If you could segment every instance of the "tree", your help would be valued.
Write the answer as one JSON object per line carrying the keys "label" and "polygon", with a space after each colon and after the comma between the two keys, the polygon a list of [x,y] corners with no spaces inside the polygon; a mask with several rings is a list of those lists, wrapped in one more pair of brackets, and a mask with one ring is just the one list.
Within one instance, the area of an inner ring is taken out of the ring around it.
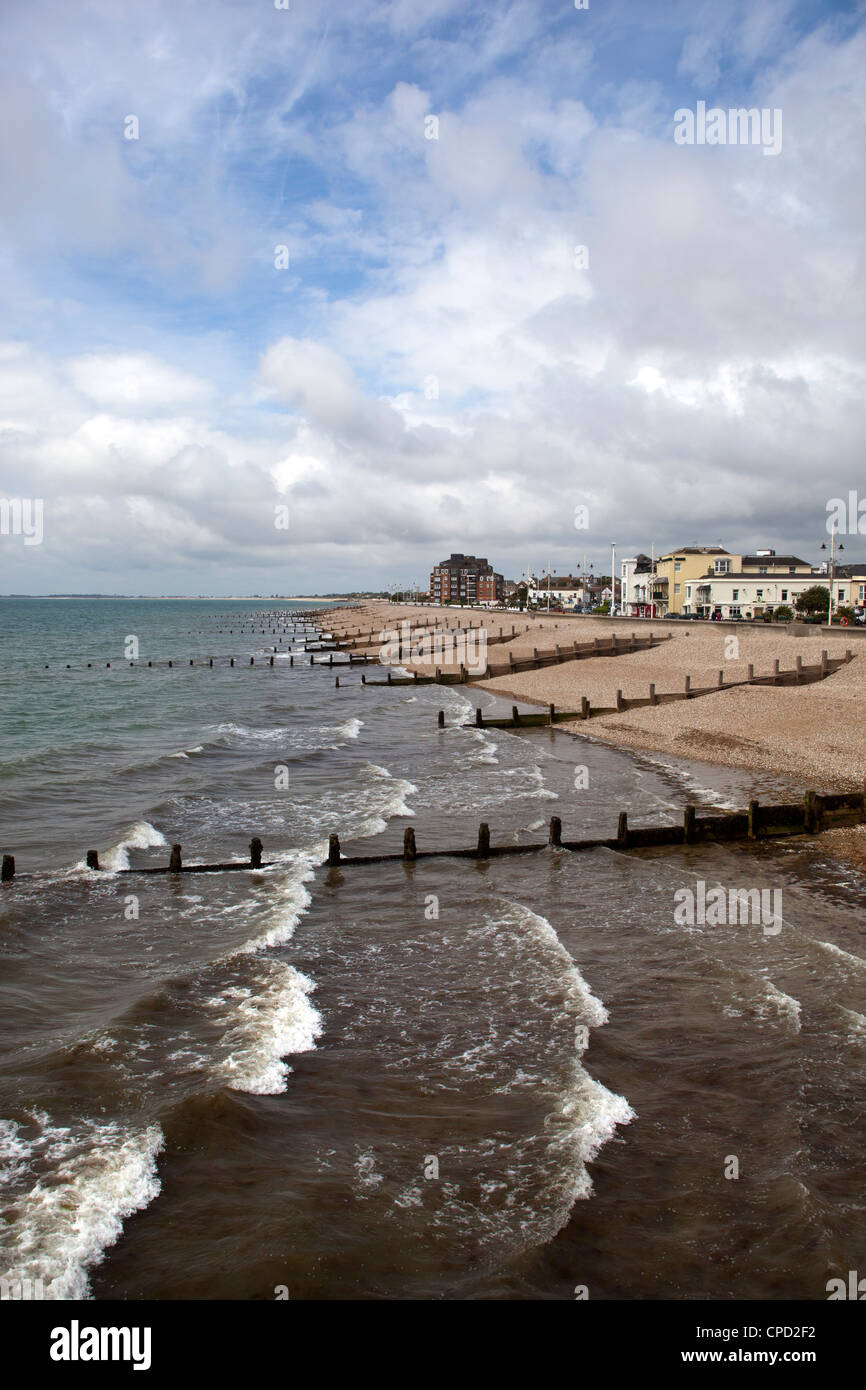
{"label": "tree", "polygon": [[775,621],[791,621],[794,616],[793,610],[788,605],[782,604],[775,608],[772,616]]}
{"label": "tree", "polygon": [[796,600],[795,607],[799,613],[812,614],[826,614],[829,609],[829,588],[824,585],[814,585],[802,592]]}

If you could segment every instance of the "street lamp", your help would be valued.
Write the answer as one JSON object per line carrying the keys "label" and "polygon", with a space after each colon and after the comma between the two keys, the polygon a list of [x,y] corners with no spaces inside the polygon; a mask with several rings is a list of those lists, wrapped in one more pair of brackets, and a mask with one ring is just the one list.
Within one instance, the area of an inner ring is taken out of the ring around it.
{"label": "street lamp", "polygon": [[[831,531],[830,562],[830,575],[829,594],[828,617],[828,625],[832,626],[834,603],[834,596],[836,541],[837,532],[835,528]],[[825,552],[827,548],[826,543],[822,543],[821,550]],[[840,542],[838,546],[839,551],[844,550],[844,545]]]}
{"label": "street lamp", "polygon": [[615,563],[616,545],[612,542],[611,547],[612,560],[611,561],[611,602],[610,613],[612,617],[616,614],[616,586]]}

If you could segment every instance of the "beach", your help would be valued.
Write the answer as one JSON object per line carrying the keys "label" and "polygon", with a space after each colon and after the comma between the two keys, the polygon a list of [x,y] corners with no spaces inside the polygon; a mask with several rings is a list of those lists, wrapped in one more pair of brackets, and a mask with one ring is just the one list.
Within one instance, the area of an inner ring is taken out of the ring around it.
{"label": "beach", "polygon": [[[799,655],[806,666],[819,663],[824,650],[833,659],[852,649],[855,659],[820,683],[795,687],[742,686],[696,699],[631,710],[560,726],[577,735],[625,748],[649,750],[725,766],[795,775],[817,790],[847,790],[861,787],[866,776],[866,725],[860,716],[866,696],[866,640],[855,633],[788,635],[783,626],[723,631],[708,623],[621,622],[540,615],[530,619],[515,613],[448,610],[372,604],[356,609],[335,611],[330,618],[336,629],[357,627],[362,617],[386,630],[406,621],[427,621],[437,614],[442,624],[481,622],[492,637],[518,627],[515,639],[490,647],[490,664],[552,650],[556,643],[586,642],[616,634],[625,642],[632,630],[642,639],[653,632],[663,644],[650,650],[580,660],[476,682],[480,687],[497,695],[544,706],[552,703],[560,710],[578,710],[583,695],[595,706],[614,706],[617,689],[625,699],[646,697],[651,682],[659,695],[682,692],[687,674],[694,688],[715,687],[721,670],[727,683],[747,680],[750,663],[758,676],[771,673],[775,659],[788,670]],[[736,656],[728,656],[730,637],[736,638]]]}
{"label": "beach", "polygon": [[[682,826],[684,805],[703,815],[802,795],[804,776],[637,749],[557,728],[478,728],[474,717],[502,711],[502,691],[469,684],[386,685],[382,672],[305,648],[307,622],[338,631],[336,608],[302,607],[297,631],[279,604],[4,600],[3,727],[0,815],[17,873],[0,894],[0,1172],[5,1186],[0,1278],[39,1281],[49,1299],[258,1299],[433,1299],[573,1300],[578,1285],[593,1299],[825,1298],[827,1280],[856,1267],[866,1232],[849,1190],[862,1151],[857,1112],[866,1032],[863,871],[832,848],[849,830],[779,842],[679,845],[624,854],[605,846],[577,854],[545,847],[552,815],[577,840],[615,833],[620,807],[639,825]],[[750,885],[781,897],[779,933],[737,919],[709,927],[677,920],[676,899],[699,884]],[[677,684],[671,651],[697,652],[697,633],[630,656],[590,659],[509,678],[514,687],[566,679],[562,702],[592,677],[605,697],[627,664]],[[474,846],[481,821],[515,856],[351,863],[353,856],[398,856],[410,826],[421,852]],[[515,644],[545,648],[572,630],[514,616]],[[348,627],[390,625],[408,610],[349,608]],[[177,843],[186,873],[136,873],[165,867]],[[745,1183],[724,1180],[729,1155],[742,1161]],[[333,833],[349,862],[324,864]],[[249,865],[251,837],[263,840],[263,868]],[[129,633],[139,637],[138,661],[122,659]],[[195,865],[230,862],[237,872],[195,872]]]}

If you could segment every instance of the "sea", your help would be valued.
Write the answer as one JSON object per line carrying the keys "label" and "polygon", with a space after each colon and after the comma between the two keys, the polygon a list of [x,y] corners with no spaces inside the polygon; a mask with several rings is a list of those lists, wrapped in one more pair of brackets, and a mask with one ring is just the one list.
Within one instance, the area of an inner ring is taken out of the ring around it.
{"label": "sea", "polygon": [[[485,821],[494,845],[546,844],[550,816],[561,817],[565,839],[614,836],[621,809],[633,824],[681,822],[684,804],[712,810],[803,795],[794,780],[617,750],[558,729],[476,729],[474,711],[501,712],[497,696],[461,686],[385,685],[382,668],[331,664],[314,642],[330,630],[325,605],[294,600],[0,599],[0,839],[16,870],[0,893],[0,1292],[62,1300],[826,1299],[827,1280],[863,1265],[866,1228],[862,1173],[866,1047],[866,879],[813,842],[539,853],[483,860],[441,858],[326,867],[329,835],[338,834],[345,857],[398,854],[410,825],[419,849],[472,847]],[[682,923],[676,895],[699,884],[779,891],[781,925]],[[254,836],[263,841],[262,869],[151,875],[123,871],[167,865],[174,844],[186,865],[246,863]]]}

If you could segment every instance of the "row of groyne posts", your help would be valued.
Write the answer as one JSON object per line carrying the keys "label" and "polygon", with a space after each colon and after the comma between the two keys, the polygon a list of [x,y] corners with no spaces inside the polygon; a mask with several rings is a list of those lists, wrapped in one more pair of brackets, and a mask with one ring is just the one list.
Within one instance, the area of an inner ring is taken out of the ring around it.
{"label": "row of groyne posts", "polygon": [[[817,834],[829,828],[866,823],[866,781],[860,791],[821,793],[810,789],[799,803],[767,804],[752,799],[746,810],[698,817],[695,805],[684,806],[681,824],[630,826],[627,811],[619,811],[616,836],[575,840],[563,839],[561,817],[550,818],[547,843],[492,845],[489,823],[482,821],[474,847],[419,850],[413,827],[405,829],[402,853],[344,857],[337,833],[330,834],[328,853],[321,866],[332,869],[391,862],[411,863],[432,858],[460,858],[480,861],[553,849],[574,852],[602,848],[622,851],[713,842],[752,841]],[[183,864],[181,845],[172,845],[168,865],[120,869],[118,875],[177,875],[185,873],[246,871],[272,868],[275,861],[264,861],[262,839],[252,838],[249,859],[211,864]],[[16,878],[14,855],[2,855],[1,883],[11,884]],[[89,850],[85,859],[88,870],[100,871],[98,851]],[[18,878],[32,878],[31,873]]]}

